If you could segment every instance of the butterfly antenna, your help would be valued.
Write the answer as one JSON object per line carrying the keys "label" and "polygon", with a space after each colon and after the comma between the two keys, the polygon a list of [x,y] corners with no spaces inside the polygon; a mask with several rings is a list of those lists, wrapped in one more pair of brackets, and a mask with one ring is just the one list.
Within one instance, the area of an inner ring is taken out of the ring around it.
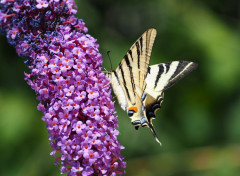
{"label": "butterfly antenna", "polygon": [[105,71],[103,72],[108,72],[106,68],[104,66],[103,68]]}
{"label": "butterfly antenna", "polygon": [[107,51],[107,53],[111,66],[111,70],[113,70],[112,65],[111,59],[110,56],[110,51]]}

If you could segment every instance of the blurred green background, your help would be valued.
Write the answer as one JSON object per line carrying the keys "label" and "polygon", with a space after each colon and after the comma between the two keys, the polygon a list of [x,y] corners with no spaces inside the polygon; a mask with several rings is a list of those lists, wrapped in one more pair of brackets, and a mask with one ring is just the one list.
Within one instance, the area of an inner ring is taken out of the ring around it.
{"label": "blurred green background", "polygon": [[[152,136],[151,132],[146,128],[135,130],[125,112],[120,109],[116,102],[115,105],[119,119],[120,132],[119,139],[121,143],[125,148],[122,153],[126,157],[127,167],[127,176],[238,176],[240,172],[240,71],[240,0],[203,0],[199,1],[193,0],[117,0],[113,1],[107,0],[76,0],[78,7],[78,17],[85,21],[91,35],[97,38],[104,61],[104,68],[112,70],[106,53],[109,49],[114,69],[136,39],[148,28],[155,27],[158,33],[152,53],[151,64],[180,60],[190,60],[198,63],[199,67],[185,78],[165,92],[165,99],[154,123],[156,129],[163,146],[159,147]],[[42,113],[37,111],[37,103],[35,94],[24,80],[24,71],[29,72],[23,61],[26,59],[17,57],[15,49],[9,46],[5,37],[0,35],[0,162],[0,175],[9,176],[51,176],[60,175],[59,166],[54,166],[55,159],[49,155],[51,149],[48,143],[48,135],[44,123],[41,119]]]}

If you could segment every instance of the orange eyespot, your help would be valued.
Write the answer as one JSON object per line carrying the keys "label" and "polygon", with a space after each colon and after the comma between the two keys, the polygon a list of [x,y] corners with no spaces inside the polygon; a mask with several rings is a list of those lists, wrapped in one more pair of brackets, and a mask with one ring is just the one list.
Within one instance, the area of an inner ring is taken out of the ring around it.
{"label": "orange eyespot", "polygon": [[136,113],[137,111],[138,113],[138,108],[133,106],[134,107],[129,107],[128,111],[132,110],[133,111]]}

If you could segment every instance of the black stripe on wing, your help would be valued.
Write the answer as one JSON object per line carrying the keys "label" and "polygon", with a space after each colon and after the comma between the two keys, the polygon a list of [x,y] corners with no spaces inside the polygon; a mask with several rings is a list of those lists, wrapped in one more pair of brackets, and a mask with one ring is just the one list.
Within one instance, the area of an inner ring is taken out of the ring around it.
{"label": "black stripe on wing", "polygon": [[151,67],[148,67],[147,74],[150,74],[151,71]]}
{"label": "black stripe on wing", "polygon": [[130,49],[128,52],[133,62],[133,60],[132,51]]}
{"label": "black stripe on wing", "polygon": [[118,76],[115,70],[113,72],[117,80],[119,85],[120,85],[119,77]]}
{"label": "black stripe on wing", "polygon": [[164,65],[166,69],[166,72],[168,72],[170,68],[170,63],[167,63],[165,64]]}
{"label": "black stripe on wing", "polygon": [[143,38],[141,36],[139,40],[140,43],[141,53],[143,52],[142,48],[143,49],[142,45],[143,47]]}
{"label": "black stripe on wing", "polygon": [[121,74],[123,81],[123,85],[125,90],[127,94],[128,99],[131,101],[131,98],[128,90],[126,86],[126,81],[124,75],[123,68],[122,70],[122,66],[120,63],[119,68],[121,72]]}
{"label": "black stripe on wing", "polygon": [[138,65],[138,69],[140,69],[140,50],[139,46],[140,48],[138,41],[135,43],[137,51],[137,56],[138,60],[137,61]]}
{"label": "black stripe on wing", "polygon": [[[141,69],[140,66],[140,59],[142,58],[140,58],[143,51],[143,40],[142,36],[141,36],[138,41],[135,42],[136,49],[137,53],[137,66],[139,70],[138,78],[138,82],[139,82],[141,81],[140,72],[141,74],[140,69]],[[130,49],[131,53],[132,53],[132,52]],[[130,54],[129,51],[128,53]],[[133,61],[133,58],[132,59]]]}
{"label": "black stripe on wing", "polygon": [[133,75],[132,66],[131,68],[130,63],[127,53],[124,57],[125,60],[129,70],[130,74],[131,83],[133,92],[134,94],[134,96],[136,96],[135,91],[135,85]]}
{"label": "black stripe on wing", "polygon": [[158,83],[159,79],[164,71],[164,69],[163,64],[159,64],[158,66],[159,68],[155,81],[154,90],[156,88]]}
{"label": "black stripe on wing", "polygon": [[[163,88],[166,89],[167,89],[173,85],[182,78],[192,71],[198,67],[198,64],[193,62],[185,61],[179,61],[178,65],[174,73],[171,77],[168,84]],[[170,63],[167,63],[164,65],[168,64]],[[171,68],[171,65],[170,66]]]}
{"label": "black stripe on wing", "polygon": [[[155,99],[156,100],[151,102],[151,103],[145,105],[146,115],[149,123],[150,121],[151,123],[152,119],[154,119],[156,117],[156,113],[159,108],[161,108],[161,104],[164,98],[163,92]],[[148,94],[147,96],[149,96]]]}

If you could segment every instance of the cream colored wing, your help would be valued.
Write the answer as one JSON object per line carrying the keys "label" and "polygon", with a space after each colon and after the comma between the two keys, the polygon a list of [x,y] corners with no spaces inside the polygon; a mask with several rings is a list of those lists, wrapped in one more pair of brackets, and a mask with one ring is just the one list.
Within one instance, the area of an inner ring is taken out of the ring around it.
{"label": "cream colored wing", "polygon": [[192,71],[197,67],[197,64],[192,62],[186,61],[173,61],[175,62],[164,63],[151,66],[148,68],[148,72],[145,80],[146,84],[146,85],[142,98],[141,98],[143,102],[143,106],[145,110],[144,112],[144,116],[147,117],[147,125],[151,130],[154,136],[156,141],[161,145],[157,135],[153,126],[152,120],[156,117],[156,112],[161,106],[162,100],[163,102],[164,96],[163,91],[168,88],[174,84],[179,80]]}
{"label": "cream colored wing", "polygon": [[175,84],[178,81],[186,75],[192,71],[197,68],[198,65],[196,63],[187,61],[172,61],[174,62],[170,62],[161,64],[157,64],[149,67],[148,72],[148,73],[145,80],[146,82],[146,86],[142,100],[144,101],[144,105],[146,110],[146,116],[148,119],[150,123],[153,117],[154,119],[155,117],[156,112],[160,107],[161,103],[163,100],[163,91]]}
{"label": "cream colored wing", "polygon": [[106,76],[110,79],[113,91],[116,96],[118,100],[118,102],[121,108],[122,108],[125,112],[128,106],[127,100],[126,98],[126,94],[125,90],[122,85],[122,81],[121,83],[116,72],[114,71],[111,72],[107,73]]}
{"label": "cream colored wing", "polygon": [[136,106],[136,102],[137,98],[135,97],[141,97],[145,86],[145,81],[146,76],[153,45],[156,35],[157,34],[156,29],[151,28],[144,32],[140,38],[132,45],[130,49],[124,57],[115,71],[115,75],[121,85],[121,86],[125,93],[128,104],[128,107]]}

